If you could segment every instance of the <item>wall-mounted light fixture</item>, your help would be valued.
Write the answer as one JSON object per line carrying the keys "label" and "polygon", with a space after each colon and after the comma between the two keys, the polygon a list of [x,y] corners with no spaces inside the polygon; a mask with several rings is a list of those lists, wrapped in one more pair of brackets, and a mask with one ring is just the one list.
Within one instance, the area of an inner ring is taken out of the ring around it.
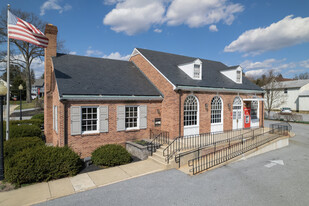
{"label": "wall-mounted light fixture", "polygon": [[232,104],[228,103],[228,108],[230,112],[231,109],[231,105]]}
{"label": "wall-mounted light fixture", "polygon": [[208,104],[206,102],[205,107],[206,111],[208,111]]}

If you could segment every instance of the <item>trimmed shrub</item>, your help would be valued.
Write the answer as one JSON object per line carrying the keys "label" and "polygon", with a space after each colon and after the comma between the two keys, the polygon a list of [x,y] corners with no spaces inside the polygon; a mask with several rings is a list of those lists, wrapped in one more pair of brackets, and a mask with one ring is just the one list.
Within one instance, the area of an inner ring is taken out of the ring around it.
{"label": "trimmed shrub", "polygon": [[39,119],[44,122],[44,115],[42,112],[41,114],[37,114],[31,117],[32,120],[37,119]]}
{"label": "trimmed shrub", "polygon": [[44,142],[40,138],[36,137],[25,137],[21,138],[9,139],[9,140],[4,142],[4,158],[5,160],[12,157],[13,156],[17,153],[20,152],[25,149],[29,148],[33,148],[39,146],[44,146]]}
{"label": "trimmed shrub", "polygon": [[120,145],[110,144],[106,145],[105,145],[98,148],[92,153],[92,160],[95,165],[107,166],[111,166],[122,165],[131,162],[132,160],[130,153],[124,148]]}
{"label": "trimmed shrub", "polygon": [[40,147],[28,148],[16,154],[5,162],[5,176],[6,180],[17,185],[20,185],[26,183],[32,183],[36,182],[47,181],[75,175],[79,172],[82,166],[82,163],[79,157],[74,151],[67,147],[56,147],[38,146]]}
{"label": "trimmed shrub", "polygon": [[10,125],[35,125],[39,127],[39,128],[45,123],[42,120],[38,119],[31,119],[27,120],[16,120],[10,121]]}
{"label": "trimmed shrub", "polygon": [[21,125],[11,125],[10,128],[10,138],[28,137],[41,137],[42,133],[40,128],[38,126],[34,125],[31,125],[23,124]]}

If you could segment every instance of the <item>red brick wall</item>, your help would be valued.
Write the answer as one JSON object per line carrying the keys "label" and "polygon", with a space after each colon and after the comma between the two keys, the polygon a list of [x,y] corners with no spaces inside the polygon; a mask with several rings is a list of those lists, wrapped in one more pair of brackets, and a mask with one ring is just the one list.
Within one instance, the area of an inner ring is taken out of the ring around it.
{"label": "red brick wall", "polygon": [[164,95],[164,99],[162,103],[162,115],[161,113],[162,121],[162,130],[168,131],[171,138],[179,136],[179,99],[179,95],[173,90],[173,86],[147,61],[139,54],[131,57],[130,61],[133,61],[139,68],[150,80],[160,91]]}
{"label": "red brick wall", "polygon": [[[164,96],[164,99],[162,103],[162,129],[168,131],[169,131],[171,139],[179,136],[179,93],[175,92],[172,85],[142,56],[139,54],[131,57],[130,61],[133,61],[139,68],[161,92]],[[184,116],[184,112],[183,105],[185,100],[188,95],[193,94],[198,98],[199,102],[199,110],[200,114],[199,119],[199,125],[200,133],[205,133],[210,132],[211,122],[210,123],[211,113],[211,101],[214,96],[216,96],[217,92],[183,92],[181,96],[181,124],[180,135],[183,135]],[[223,102],[223,130],[232,130],[232,107],[234,99],[238,95],[235,93],[218,93],[218,95],[222,98]],[[263,123],[262,117],[263,105],[260,101],[260,127]],[[247,98],[252,98],[252,94],[241,94],[239,95],[242,99]],[[204,104],[208,104],[208,109],[207,111]],[[229,110],[228,104],[231,105]],[[262,97],[261,94],[257,96]]]}
{"label": "red brick wall", "polygon": [[[101,146],[105,144],[125,144],[126,141],[136,139],[140,139],[149,138],[150,129],[160,129],[160,127],[154,127],[154,118],[160,118],[161,102],[116,102],[112,102],[71,102],[67,104],[68,110],[68,145],[75,151],[83,157],[90,156],[92,151]],[[70,114],[70,106],[101,106],[103,105],[108,106],[109,113],[108,124],[109,128],[107,133],[99,133],[93,134],[71,135]],[[147,105],[147,129],[134,130],[126,131],[117,131],[117,105]],[[60,111],[63,113],[63,110]]]}

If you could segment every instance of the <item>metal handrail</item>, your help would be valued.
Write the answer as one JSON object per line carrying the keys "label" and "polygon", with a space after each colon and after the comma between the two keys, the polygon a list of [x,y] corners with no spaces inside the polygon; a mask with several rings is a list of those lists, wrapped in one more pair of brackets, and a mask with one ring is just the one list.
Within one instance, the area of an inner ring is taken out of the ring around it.
{"label": "metal handrail", "polygon": [[[240,155],[269,142],[283,135],[287,135],[291,128],[287,126],[281,125],[271,125],[273,129],[270,130],[261,134],[256,135],[248,138],[244,138],[239,142],[222,148],[217,151],[215,147],[213,151],[205,155],[192,159],[188,161],[188,166],[193,168],[190,171],[196,174],[203,171],[213,167],[227,161]],[[266,134],[274,134],[267,138],[261,138]]]}
{"label": "metal handrail", "polygon": [[[177,152],[184,150],[190,149],[194,149],[200,147],[212,144],[216,143],[215,142],[227,140],[234,137],[236,132],[237,136],[242,134],[242,132],[248,129],[240,129],[236,130],[227,130],[223,132],[214,132],[204,133],[197,135],[189,135],[176,137],[163,151],[163,156],[166,157],[166,162],[169,163],[169,161],[173,155]],[[215,139],[215,136],[221,134],[226,137],[225,138],[218,140]],[[249,132],[253,131],[251,129]]]}
{"label": "metal handrail", "polygon": [[158,135],[153,138],[152,141],[147,144],[147,150],[150,151],[151,157],[155,151],[156,152],[157,149],[161,147],[160,146],[164,144],[168,144],[169,142],[169,133],[166,131],[161,131]]}
{"label": "metal handrail", "polygon": [[251,134],[252,132],[252,136],[255,136],[256,133],[254,132],[257,130],[263,129],[264,132],[264,128],[257,128],[253,129],[240,135],[228,139],[217,141],[215,142],[207,145],[201,146],[196,149],[195,149],[188,151],[180,153],[176,155],[175,156],[175,162],[178,163],[180,168],[180,159],[185,156],[196,152],[199,154],[201,153],[199,152],[207,147],[214,146],[215,149],[216,147],[216,145],[224,143],[230,143],[228,144],[230,147],[231,143],[231,142],[244,139],[244,135],[247,136],[251,136],[250,132]]}

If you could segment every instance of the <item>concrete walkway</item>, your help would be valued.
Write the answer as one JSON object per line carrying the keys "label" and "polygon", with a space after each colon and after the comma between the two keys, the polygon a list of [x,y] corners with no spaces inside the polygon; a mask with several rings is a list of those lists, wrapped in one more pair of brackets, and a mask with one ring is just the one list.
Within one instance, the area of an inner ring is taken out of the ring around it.
{"label": "concrete walkway", "polygon": [[75,176],[52,181],[35,184],[28,186],[15,190],[0,193],[0,206],[11,206],[30,205],[61,197],[88,190],[100,187],[122,181],[141,176],[165,170],[165,166],[152,160],[145,160],[129,164],[110,168],[86,173]]}

